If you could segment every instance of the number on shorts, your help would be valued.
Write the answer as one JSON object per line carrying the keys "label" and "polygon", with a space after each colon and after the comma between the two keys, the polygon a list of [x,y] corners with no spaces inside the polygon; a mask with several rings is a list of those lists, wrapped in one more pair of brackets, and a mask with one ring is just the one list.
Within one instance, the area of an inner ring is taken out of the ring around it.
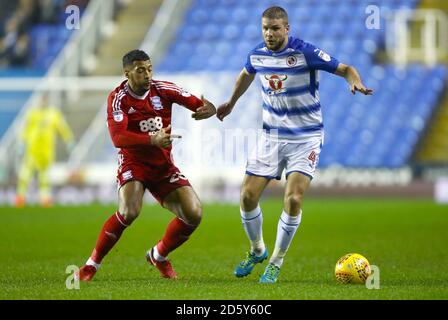
{"label": "number on shorts", "polygon": [[316,155],[315,151],[312,151],[309,156],[308,158],[312,163],[314,165],[316,161],[317,153]]}

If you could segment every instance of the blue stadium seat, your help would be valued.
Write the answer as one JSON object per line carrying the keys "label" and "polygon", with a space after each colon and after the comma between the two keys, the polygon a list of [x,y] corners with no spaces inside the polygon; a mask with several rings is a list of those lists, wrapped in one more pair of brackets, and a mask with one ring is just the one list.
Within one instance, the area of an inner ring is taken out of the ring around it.
{"label": "blue stadium seat", "polygon": [[187,17],[187,22],[190,24],[195,24],[200,25],[204,24],[209,21],[210,15],[209,17],[208,11],[199,7],[197,9],[189,11],[189,15]]}
{"label": "blue stadium seat", "polygon": [[[27,91],[0,91],[0,138],[9,127],[16,116],[31,95],[31,92]],[[46,71],[42,69],[29,69],[15,68],[6,69],[0,70],[0,78],[19,77],[35,77],[42,76]]]}
{"label": "blue stadium seat", "polygon": [[217,40],[221,36],[222,30],[218,23],[208,23],[210,24],[206,24],[202,29],[201,27],[202,32],[202,36],[201,39],[204,40],[208,41],[213,40]]}

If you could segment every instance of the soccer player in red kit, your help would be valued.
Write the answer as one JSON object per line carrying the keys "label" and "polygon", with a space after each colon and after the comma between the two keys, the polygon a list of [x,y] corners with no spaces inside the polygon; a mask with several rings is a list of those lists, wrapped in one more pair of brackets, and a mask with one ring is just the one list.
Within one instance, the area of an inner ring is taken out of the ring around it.
{"label": "soccer player in red kit", "polygon": [[209,118],[216,113],[215,106],[204,98],[199,99],[171,82],[152,80],[152,66],[149,56],[142,50],[132,50],[123,57],[123,69],[127,80],[110,93],[108,99],[107,122],[111,138],[115,147],[119,148],[118,157],[118,210],[105,222],[91,255],[77,275],[80,280],[90,281],[99,268],[103,259],[119,239],[122,233],[137,217],[141,210],[144,193],[147,188],[163,207],[174,213],[176,217],[170,222],[162,239],[146,253],[146,260],[158,269],[163,278],[178,278],[167,258],[168,254],[185,242],[199,225],[202,214],[200,201],[187,179],[174,164],[171,154],[171,144],[174,138],[181,138],[171,134],[171,124],[172,104],[177,103],[193,111],[192,117],[197,120]]}

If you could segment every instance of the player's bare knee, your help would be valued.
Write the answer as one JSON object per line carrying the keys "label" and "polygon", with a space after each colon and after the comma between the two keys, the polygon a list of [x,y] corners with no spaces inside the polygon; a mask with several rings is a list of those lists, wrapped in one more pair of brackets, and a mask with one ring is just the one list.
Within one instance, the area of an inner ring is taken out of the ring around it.
{"label": "player's bare knee", "polygon": [[185,217],[187,223],[191,225],[198,226],[200,223],[202,219],[202,206],[200,202],[195,202],[195,203],[191,205],[186,209],[184,213]]}
{"label": "player's bare knee", "polygon": [[299,213],[302,205],[302,194],[298,193],[293,193],[295,194],[289,194],[285,196],[285,201],[284,205],[287,210],[288,213],[293,214]]}
{"label": "player's bare knee", "polygon": [[125,207],[124,208],[121,213],[127,223],[130,224],[139,216],[141,207],[137,205],[129,205]]}
{"label": "player's bare knee", "polygon": [[241,206],[245,211],[249,211],[254,210],[257,206],[258,202],[258,198],[255,192],[247,188],[248,189],[244,188],[243,189],[241,193]]}

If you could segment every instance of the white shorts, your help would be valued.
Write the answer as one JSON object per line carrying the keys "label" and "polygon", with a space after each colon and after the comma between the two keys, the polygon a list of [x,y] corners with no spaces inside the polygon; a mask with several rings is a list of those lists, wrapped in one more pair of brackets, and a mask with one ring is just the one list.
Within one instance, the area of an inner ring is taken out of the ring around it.
{"label": "white shorts", "polygon": [[280,180],[284,169],[286,172],[286,179],[291,172],[299,172],[313,179],[318,162],[323,142],[323,138],[315,138],[306,142],[301,143],[285,142],[280,142],[268,139],[264,136],[259,139],[258,144],[249,157],[247,162],[246,171],[247,175],[261,176],[270,179],[276,179]]}

